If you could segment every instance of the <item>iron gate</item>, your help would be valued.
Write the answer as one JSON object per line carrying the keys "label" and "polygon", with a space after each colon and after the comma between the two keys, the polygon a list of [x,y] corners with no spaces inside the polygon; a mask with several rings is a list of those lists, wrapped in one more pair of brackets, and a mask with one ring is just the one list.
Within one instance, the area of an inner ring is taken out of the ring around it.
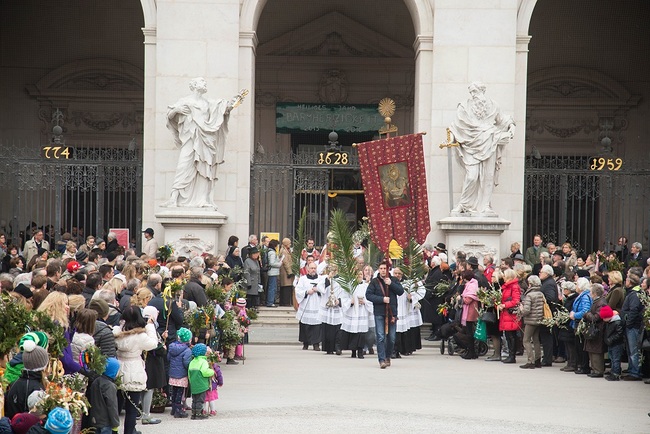
{"label": "iron gate", "polygon": [[[598,164],[598,158],[579,156],[544,156],[537,158],[531,157],[526,159],[525,184],[524,247],[530,244],[535,233],[541,234],[545,242],[563,243],[570,242],[578,251],[589,253],[599,250],[606,252],[614,249],[620,236],[626,236],[630,242],[639,241],[647,249],[650,214],[647,205],[650,194],[650,171],[646,161],[624,162],[616,171],[618,164]],[[605,156],[605,163],[609,157],[616,162],[616,157]]]}
{"label": "iron gate", "polygon": [[[324,245],[329,225],[329,212],[332,207],[339,205],[330,203],[336,197],[341,178],[345,177],[344,173],[358,173],[359,169],[357,152],[349,152],[350,160],[347,166],[336,166],[336,173],[332,166],[318,165],[319,152],[301,152],[292,153],[256,154],[251,169],[251,179],[250,224],[251,233],[259,233],[263,231],[279,232],[280,236],[294,238],[298,220],[304,207],[306,211],[306,234],[314,238],[316,245]],[[349,216],[350,223],[356,223],[356,217]]]}
{"label": "iron gate", "polygon": [[55,158],[53,153],[44,154],[40,146],[28,146],[0,144],[0,190],[4,190],[1,214],[7,224],[3,229],[14,243],[22,245],[31,235],[31,227],[43,228],[51,241],[58,239],[63,232],[76,232],[76,241],[83,242],[86,235],[105,236],[109,228],[129,228],[132,235],[139,234],[141,227],[142,179],[142,163],[140,150],[121,148],[101,148],[86,146],[69,147],[69,158]]}

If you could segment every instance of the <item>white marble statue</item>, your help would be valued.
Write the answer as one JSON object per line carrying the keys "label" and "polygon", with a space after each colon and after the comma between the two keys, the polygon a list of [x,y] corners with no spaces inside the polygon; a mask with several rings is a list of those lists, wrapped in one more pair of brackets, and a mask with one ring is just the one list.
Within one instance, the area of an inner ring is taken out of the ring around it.
{"label": "white marble statue", "polygon": [[501,163],[501,156],[503,148],[513,137],[515,132],[515,124],[512,117],[504,115],[496,102],[485,97],[485,85],[475,81],[468,87],[471,98],[465,104],[459,103],[457,111],[457,118],[451,123],[450,129],[452,136],[451,141],[460,143],[456,150],[459,161],[466,171],[460,200],[457,205],[452,211],[452,215],[473,215],[496,216],[490,205],[491,198],[494,188],[498,183],[498,173]]}
{"label": "white marble statue", "polygon": [[168,107],[167,126],[173,133],[176,145],[180,148],[177,167],[171,193],[171,198],[162,206],[173,207],[212,207],[216,209],[213,198],[213,189],[217,176],[218,166],[224,163],[224,152],[230,111],[243,99],[243,93],[230,100],[211,100],[206,98],[207,84],[204,78],[199,77],[190,81],[191,94]]}

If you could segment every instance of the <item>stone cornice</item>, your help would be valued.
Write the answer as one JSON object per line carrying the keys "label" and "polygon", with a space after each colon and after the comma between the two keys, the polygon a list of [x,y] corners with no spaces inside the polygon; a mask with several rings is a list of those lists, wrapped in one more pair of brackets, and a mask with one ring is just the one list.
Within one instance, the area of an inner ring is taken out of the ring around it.
{"label": "stone cornice", "polygon": [[144,40],[144,44],[147,45],[155,45],[157,40],[156,33],[157,35],[157,30],[154,26],[154,28],[149,28],[145,27],[141,29],[145,38]]}
{"label": "stone cornice", "polygon": [[433,51],[433,35],[417,35],[415,40],[413,44],[413,47],[415,51],[415,57],[417,58],[418,54],[422,51]]}
{"label": "stone cornice", "polygon": [[253,51],[253,55],[256,55],[256,50],[259,42],[255,31],[241,31],[239,34],[239,47],[248,47]]}

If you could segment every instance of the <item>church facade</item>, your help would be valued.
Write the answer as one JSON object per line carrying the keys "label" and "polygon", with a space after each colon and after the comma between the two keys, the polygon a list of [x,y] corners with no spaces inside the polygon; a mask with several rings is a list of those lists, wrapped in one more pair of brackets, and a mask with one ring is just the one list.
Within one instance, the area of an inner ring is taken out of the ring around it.
{"label": "church facade", "polygon": [[[274,232],[290,237],[301,209],[308,209],[312,235],[323,240],[329,209],[343,208],[352,223],[366,213],[351,143],[374,139],[383,119],[373,111],[382,98],[391,98],[396,106],[392,121],[401,134],[425,132],[425,163],[433,244],[449,236],[437,222],[447,217],[460,193],[464,173],[450,150],[440,148],[459,102],[467,100],[469,83],[483,81],[489,97],[517,122],[515,137],[506,147],[491,207],[508,222],[495,253],[507,252],[515,240],[527,245],[535,232],[543,234],[546,241],[571,241],[585,250],[608,249],[621,234],[647,245],[650,214],[642,205],[649,196],[648,147],[650,106],[648,4],[640,0],[624,3],[548,0],[378,0],[305,2],[297,0],[116,0],[109,6],[57,0],[3,5],[2,40],[0,130],[3,195],[11,205],[0,210],[4,230],[15,237],[30,224],[51,225],[56,233],[76,227],[97,235],[116,227],[129,227],[137,243],[142,228],[153,227],[159,241],[172,242],[179,237],[203,236],[199,229],[183,233],[183,216],[166,214],[161,205],[169,198],[179,152],[166,125],[168,105],[189,94],[188,82],[195,77],[206,78],[209,98],[231,98],[245,88],[251,93],[231,114],[224,164],[220,166],[214,197],[219,213],[203,222],[214,232],[213,250],[223,250],[229,234],[244,239],[249,233]],[[322,152],[332,149],[349,155],[349,163],[319,162]],[[72,158],[52,158],[43,148],[70,150]]]}

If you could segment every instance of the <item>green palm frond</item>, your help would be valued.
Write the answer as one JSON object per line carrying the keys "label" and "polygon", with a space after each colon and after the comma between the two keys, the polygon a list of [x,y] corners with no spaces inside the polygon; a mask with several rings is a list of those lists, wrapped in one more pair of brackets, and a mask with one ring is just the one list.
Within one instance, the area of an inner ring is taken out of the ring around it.
{"label": "green palm frond", "polygon": [[301,216],[298,223],[298,228],[295,237],[293,241],[292,262],[292,273],[295,276],[300,276],[300,271],[301,265],[300,265],[302,250],[306,243],[306,207],[304,207],[302,211]]}
{"label": "green palm frond", "polygon": [[356,288],[357,284],[357,262],[353,255],[353,250],[354,244],[353,237],[353,233],[344,214],[341,210],[333,210],[331,214],[330,226],[332,257],[332,262],[338,267],[338,275],[335,279],[347,293],[352,294]]}
{"label": "green palm frond", "polygon": [[369,219],[365,218],[358,232],[359,236],[362,240],[367,240],[367,247],[364,253],[364,263],[371,266],[375,270],[377,269],[379,264],[383,261],[384,257],[384,251],[383,253],[372,240],[372,238],[370,235],[370,226]]}
{"label": "green palm frond", "polygon": [[[405,248],[403,248],[402,257],[402,263],[399,267],[404,274],[404,280],[411,282],[414,286],[423,279],[427,272],[423,259],[422,246],[417,243],[412,237]],[[409,292],[412,288],[408,288]]]}

